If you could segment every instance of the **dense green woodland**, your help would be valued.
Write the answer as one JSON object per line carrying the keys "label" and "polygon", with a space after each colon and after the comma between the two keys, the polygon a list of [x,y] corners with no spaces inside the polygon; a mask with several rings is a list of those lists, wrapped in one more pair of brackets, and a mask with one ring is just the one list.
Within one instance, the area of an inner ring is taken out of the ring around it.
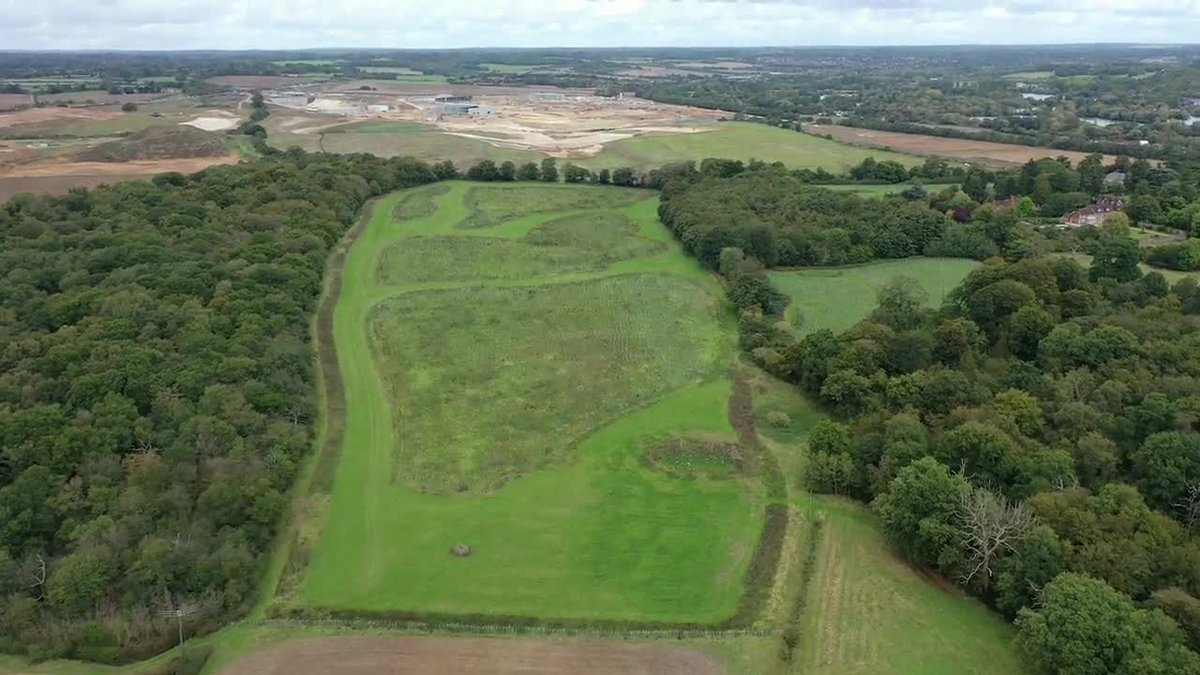
{"label": "dense green woodland", "polygon": [[150,655],[171,645],[175,625],[157,616],[160,610],[189,602],[200,607],[193,624],[209,628],[248,606],[298,466],[311,444],[317,411],[309,322],[319,294],[326,257],[370,197],[439,178],[422,162],[361,156],[309,156],[291,151],[277,160],[210,169],[188,177],[174,174],[51,198],[18,197],[0,207],[0,573],[0,648],[37,657],[66,656],[107,661]]}
{"label": "dense green woodland", "polygon": [[[1170,222],[1194,234],[1200,197],[1200,169],[1180,164],[1153,170],[1145,162],[1106,168],[1095,157],[1073,167],[1064,160],[1045,160],[997,174],[973,169],[961,185],[934,195],[915,190],[879,201],[804,185],[797,175],[775,167],[746,168],[724,175],[680,170],[664,189],[660,215],[690,252],[725,278],[730,299],[740,311],[741,345],[765,368],[800,387],[833,416],[812,429],[804,480],[808,489],[871,501],[889,539],[908,558],[954,581],[1017,622],[1019,646],[1037,671],[1049,673],[1200,673],[1200,452],[1200,283],[1187,277],[1171,286],[1159,272],[1143,273],[1128,222]],[[924,253],[987,259],[934,311],[914,279],[896,278],[880,293],[878,308],[867,320],[839,335],[821,329],[799,338],[782,316],[788,299],[767,280],[763,267],[860,262]],[[1109,189],[1125,192],[1126,212],[1101,225],[1064,231],[1040,227],[1041,217],[1061,214],[1063,198],[1085,204]],[[1115,167],[1130,173],[1125,187],[1105,186],[1103,176]],[[1090,268],[1056,252],[1091,252]],[[993,197],[1020,197],[1011,209],[994,209]]]}

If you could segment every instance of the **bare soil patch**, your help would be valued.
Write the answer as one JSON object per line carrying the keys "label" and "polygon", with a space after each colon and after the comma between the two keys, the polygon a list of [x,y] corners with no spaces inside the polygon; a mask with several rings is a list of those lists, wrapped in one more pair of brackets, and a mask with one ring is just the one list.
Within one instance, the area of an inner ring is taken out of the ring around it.
{"label": "bare soil patch", "polygon": [[[951,138],[865,129],[835,125],[813,125],[808,127],[808,132],[819,135],[829,134],[836,140],[873,147],[887,147],[900,152],[1004,165],[1020,165],[1028,161],[1048,157],[1066,156],[1074,163],[1086,157],[1088,153],[1050,148],[1008,144],[978,140]],[[1106,155],[1104,161],[1109,164],[1116,159],[1112,155]]]}
{"label": "bare soil patch", "polygon": [[215,157],[194,157],[170,159],[153,159],[118,162],[74,161],[63,158],[15,166],[0,174],[0,178],[9,177],[85,176],[91,175],[126,176],[134,175],[144,177],[170,172],[193,173],[213,165],[237,163],[239,157],[235,154],[231,153],[226,155]]}
{"label": "bare soil patch", "polygon": [[220,86],[237,87],[276,87],[308,83],[312,83],[315,79],[297,77],[258,75],[228,75],[208,78],[204,81]]}
{"label": "bare soil patch", "polygon": [[53,107],[33,108],[7,113],[0,115],[0,127],[12,127],[24,125],[67,120],[102,120],[115,118],[122,114],[119,108],[76,108],[51,106]]}
{"label": "bare soil patch", "polygon": [[32,99],[30,95],[26,94],[0,94],[0,110],[9,110],[23,106],[32,104]]}
{"label": "bare soil patch", "polygon": [[168,95],[152,93],[134,94],[111,94],[107,91],[101,90],[90,90],[88,91],[65,92],[54,94],[38,94],[38,101],[49,103],[66,103],[79,105],[88,104],[106,104],[145,103]]}
{"label": "bare soil patch", "polygon": [[447,675],[465,673],[540,675],[717,675],[723,671],[711,656],[696,651],[658,644],[607,643],[490,638],[405,637],[358,637],[324,638],[291,642],[267,648],[246,657],[223,670],[222,675],[310,675],[332,673],[338,675]]}
{"label": "bare soil patch", "polygon": [[64,195],[73,187],[94,187],[104,184],[112,184],[126,180],[145,179],[149,176],[131,174],[129,175],[79,175],[57,176],[0,176],[0,204],[21,193],[30,193],[44,195]]}
{"label": "bare soil patch", "polygon": [[226,156],[156,160],[142,160],[116,163],[106,162],[78,162],[63,158],[35,162],[0,168],[0,203],[18,194],[26,192],[51,195],[64,194],[74,187],[93,187],[103,184],[112,184],[128,180],[144,180],[159,174],[176,171],[182,173],[193,173],[214,165],[236,163],[239,158],[235,153]]}
{"label": "bare soil patch", "polygon": [[699,133],[711,130],[711,123],[721,117],[721,113],[709,110],[656,103],[638,99],[613,99],[591,96],[564,96],[560,99],[541,99],[527,95],[517,96],[477,96],[478,104],[494,109],[494,115],[449,117],[437,115],[434,107],[412,112],[410,116],[423,117],[447,133],[486,142],[497,147],[537,151],[559,158],[577,158],[595,156],[609,143],[645,134]]}

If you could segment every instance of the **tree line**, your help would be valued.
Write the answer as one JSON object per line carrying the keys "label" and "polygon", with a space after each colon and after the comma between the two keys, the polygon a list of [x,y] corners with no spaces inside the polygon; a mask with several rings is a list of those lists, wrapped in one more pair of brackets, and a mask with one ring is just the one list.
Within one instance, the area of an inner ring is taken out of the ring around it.
{"label": "tree line", "polygon": [[189,620],[197,630],[210,630],[248,607],[299,464],[312,444],[317,408],[308,322],[319,294],[326,257],[368,199],[393,190],[451,177],[418,160],[308,154],[295,150],[256,163],[211,168],[190,176],[176,174],[51,197],[18,196],[0,207],[0,518],[0,650],[40,659],[62,656],[113,663],[148,656],[173,645],[175,626],[159,614],[187,603],[198,610]]}

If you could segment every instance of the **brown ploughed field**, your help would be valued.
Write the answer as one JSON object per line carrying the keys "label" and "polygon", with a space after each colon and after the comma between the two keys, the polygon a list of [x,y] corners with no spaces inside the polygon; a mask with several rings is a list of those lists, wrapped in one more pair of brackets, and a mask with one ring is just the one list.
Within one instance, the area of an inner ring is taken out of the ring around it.
{"label": "brown ploughed field", "polygon": [[[1044,147],[1027,146],[968,139],[952,138],[876,130],[834,125],[812,125],[807,127],[808,132],[819,135],[829,135],[840,141],[874,147],[887,147],[898,152],[1003,165],[1020,165],[1028,161],[1048,157],[1066,156],[1074,163],[1086,157],[1088,153]],[[1116,158],[1105,155],[1104,163],[1111,163]]]}
{"label": "brown ploughed field", "polygon": [[336,637],[287,642],[252,653],[223,670],[221,675],[445,675],[464,673],[484,673],[499,675],[718,675],[723,671],[710,656],[696,651],[660,644],[613,643],[487,638],[406,636],[402,637]]}

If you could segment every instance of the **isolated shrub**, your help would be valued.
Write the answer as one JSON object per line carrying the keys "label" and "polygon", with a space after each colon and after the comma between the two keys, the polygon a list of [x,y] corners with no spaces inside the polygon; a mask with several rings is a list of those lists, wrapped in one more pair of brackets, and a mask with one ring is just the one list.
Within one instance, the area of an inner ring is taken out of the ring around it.
{"label": "isolated shrub", "polygon": [[767,420],[770,425],[776,428],[783,428],[787,427],[792,423],[789,415],[782,411],[773,411],[767,414]]}

